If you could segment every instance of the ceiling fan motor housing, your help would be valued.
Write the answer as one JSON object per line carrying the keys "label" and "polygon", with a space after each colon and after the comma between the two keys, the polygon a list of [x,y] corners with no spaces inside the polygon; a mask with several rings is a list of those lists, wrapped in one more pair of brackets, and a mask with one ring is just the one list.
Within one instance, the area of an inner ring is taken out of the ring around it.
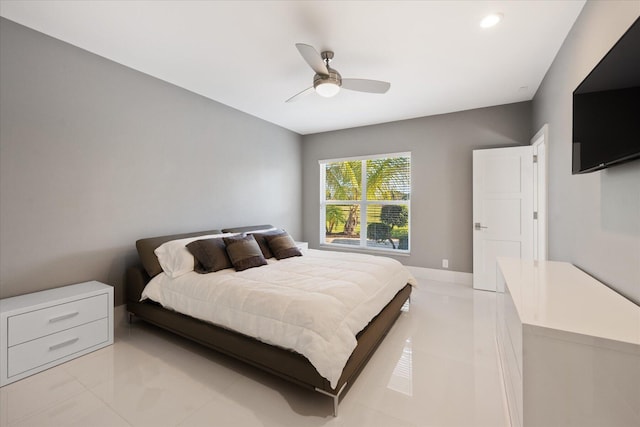
{"label": "ceiling fan motor housing", "polygon": [[315,74],[314,79],[313,83],[315,89],[318,85],[328,83],[332,83],[340,87],[342,84],[342,79],[340,74],[335,70],[331,68],[327,67],[329,72],[328,75],[319,74]]}

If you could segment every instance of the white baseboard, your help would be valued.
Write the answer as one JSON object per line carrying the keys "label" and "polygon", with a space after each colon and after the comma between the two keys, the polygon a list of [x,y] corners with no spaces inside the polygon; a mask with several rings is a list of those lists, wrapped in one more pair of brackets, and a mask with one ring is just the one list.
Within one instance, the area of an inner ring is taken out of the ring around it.
{"label": "white baseboard", "polygon": [[420,267],[407,266],[407,268],[416,278],[420,278],[442,282],[453,283],[472,287],[473,283],[473,277],[472,273],[461,272]]}

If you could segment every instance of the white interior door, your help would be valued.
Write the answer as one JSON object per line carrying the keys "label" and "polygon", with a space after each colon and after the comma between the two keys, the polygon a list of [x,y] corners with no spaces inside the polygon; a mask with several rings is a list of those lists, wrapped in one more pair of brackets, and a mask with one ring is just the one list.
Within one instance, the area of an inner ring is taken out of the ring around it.
{"label": "white interior door", "polygon": [[496,258],[500,256],[533,259],[533,150],[531,146],[522,146],[496,149],[474,150],[473,155],[473,288],[478,289],[496,291]]}

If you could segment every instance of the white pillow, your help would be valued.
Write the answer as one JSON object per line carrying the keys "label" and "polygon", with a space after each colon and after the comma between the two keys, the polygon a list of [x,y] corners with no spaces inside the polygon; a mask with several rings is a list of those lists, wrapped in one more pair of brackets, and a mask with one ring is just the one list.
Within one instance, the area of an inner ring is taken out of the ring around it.
{"label": "white pillow", "polygon": [[205,235],[175,240],[166,242],[154,250],[154,252],[158,259],[160,265],[165,273],[172,278],[176,278],[195,269],[195,260],[193,256],[186,247],[189,243],[197,240],[233,236],[239,233],[221,233],[223,234]]}

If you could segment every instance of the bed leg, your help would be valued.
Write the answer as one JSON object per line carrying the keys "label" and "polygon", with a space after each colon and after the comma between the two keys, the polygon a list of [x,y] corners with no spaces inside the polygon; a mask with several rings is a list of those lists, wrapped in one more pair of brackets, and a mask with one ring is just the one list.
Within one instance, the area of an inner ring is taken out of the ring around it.
{"label": "bed leg", "polygon": [[315,391],[327,396],[331,397],[333,400],[333,416],[336,417],[338,416],[338,411],[339,399],[340,395],[346,386],[347,384],[346,382],[337,392],[336,394],[333,394],[321,389],[315,387]]}
{"label": "bed leg", "polygon": [[339,397],[340,396],[336,395],[332,397],[333,399],[333,416],[336,417],[338,416],[338,411]]}

